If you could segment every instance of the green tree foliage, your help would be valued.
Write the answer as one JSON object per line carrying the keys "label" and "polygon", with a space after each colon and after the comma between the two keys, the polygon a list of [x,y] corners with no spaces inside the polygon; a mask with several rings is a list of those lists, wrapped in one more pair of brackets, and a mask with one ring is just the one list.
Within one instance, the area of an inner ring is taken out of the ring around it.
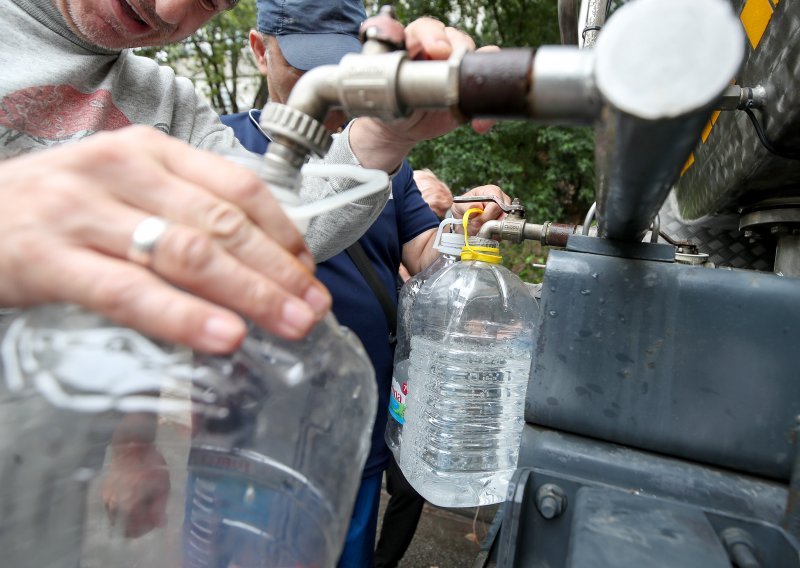
{"label": "green tree foliage", "polygon": [[414,168],[427,167],[448,183],[456,195],[479,185],[496,184],[513,197],[519,198],[532,221],[575,221],[580,220],[593,199],[593,134],[590,130],[549,127],[538,127],[522,122],[498,123],[488,134],[478,135],[465,126],[442,138],[421,144],[411,155]]}
{"label": "green tree foliage", "polygon": [[224,12],[215,17],[193,35],[179,43],[161,48],[148,48],[137,50],[137,53],[154,58],[162,64],[168,65],[193,78],[198,89],[204,93],[216,111],[222,114],[239,112],[237,99],[243,78],[258,76],[258,72],[249,54],[248,41],[249,30],[256,25],[256,9],[255,0],[241,0],[236,9]]}

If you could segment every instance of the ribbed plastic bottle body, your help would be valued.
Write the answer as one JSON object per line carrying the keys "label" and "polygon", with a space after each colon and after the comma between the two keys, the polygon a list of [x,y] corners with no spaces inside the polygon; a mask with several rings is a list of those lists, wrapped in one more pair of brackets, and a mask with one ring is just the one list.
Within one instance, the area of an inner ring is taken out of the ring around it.
{"label": "ribbed plastic bottle body", "polygon": [[516,466],[524,417],[524,403],[531,363],[534,310],[532,299],[520,279],[502,266],[472,261],[462,261],[438,272],[417,295],[411,329],[412,334],[409,373],[411,385],[400,465],[406,477],[420,494],[433,504],[449,507],[476,506],[504,501],[508,482]]}
{"label": "ribbed plastic bottle body", "polygon": [[2,501],[8,512],[0,521],[0,544],[12,566],[165,566],[332,566],[336,562],[344,540],[362,468],[368,452],[377,396],[372,367],[358,340],[331,318],[319,323],[307,338],[296,343],[279,340],[253,329],[238,352],[229,357],[194,356],[190,351],[163,345],[71,306],[49,306],[22,313],[3,334],[2,422],[7,434],[0,445]]}
{"label": "ribbed plastic bottle body", "polygon": [[384,439],[398,461],[402,445],[402,433],[407,403],[407,394],[409,390],[408,377],[411,331],[410,333],[411,317],[418,292],[427,280],[441,269],[458,261],[459,257],[449,254],[443,254],[422,271],[407,281],[401,289],[398,297],[397,320],[397,330],[391,390],[389,401],[389,409],[386,429]]}

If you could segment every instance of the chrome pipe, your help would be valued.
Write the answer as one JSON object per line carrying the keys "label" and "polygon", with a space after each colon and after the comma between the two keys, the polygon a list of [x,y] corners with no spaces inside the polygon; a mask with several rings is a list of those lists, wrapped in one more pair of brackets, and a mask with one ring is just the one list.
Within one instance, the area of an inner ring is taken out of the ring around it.
{"label": "chrome pipe", "polygon": [[590,50],[580,50],[574,47],[558,46],[543,46],[538,49],[534,58],[532,87],[529,94],[530,117],[542,123],[567,124],[590,124],[599,117],[601,106],[601,100],[595,84],[594,75],[594,52]]}
{"label": "chrome pipe", "polygon": [[800,277],[800,235],[788,234],[784,234],[779,236],[777,243],[774,266],[774,273],[784,275],[782,276]]}
{"label": "chrome pipe", "polygon": [[339,105],[339,94],[337,89],[338,65],[326,65],[309,70],[300,78],[291,92],[285,104],[290,107],[302,112],[321,123],[331,108]]}
{"label": "chrome pipe", "polygon": [[740,23],[725,0],[674,0],[668,3],[657,0],[639,0],[621,7],[605,27],[596,44],[596,85],[606,105],[596,129],[597,215],[600,236],[625,241],[641,240],[680,174],[682,168],[696,144],[711,112],[743,61],[745,40]]}

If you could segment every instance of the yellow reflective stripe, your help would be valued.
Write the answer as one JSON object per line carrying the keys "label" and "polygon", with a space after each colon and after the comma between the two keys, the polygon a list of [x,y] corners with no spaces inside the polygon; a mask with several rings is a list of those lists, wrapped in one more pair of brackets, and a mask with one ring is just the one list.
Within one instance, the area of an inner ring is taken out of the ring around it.
{"label": "yellow reflective stripe", "polygon": [[694,153],[691,153],[689,157],[682,170],[680,175],[682,176],[694,163],[695,161]]}
{"label": "yellow reflective stripe", "polygon": [[[755,50],[761,41],[774,13],[774,6],[778,5],[781,0],[747,0],[740,15],[740,19],[752,48]],[[709,120],[701,132],[701,138],[702,144],[706,142],[710,134],[720,115],[720,111],[716,110],[712,114]],[[693,152],[681,170],[681,177],[694,163],[696,159]]]}
{"label": "yellow reflective stripe", "polygon": [[701,133],[701,140],[704,144],[711,132],[713,125],[711,121],[709,120],[703,129]]}
{"label": "yellow reflective stripe", "polygon": [[712,114],[709,120],[701,133],[701,139],[702,143],[705,143],[710,134],[712,129],[716,122],[721,112],[722,111],[716,110]]}
{"label": "yellow reflective stripe", "polygon": [[742,22],[746,33],[753,49],[756,49],[759,44],[770,21],[774,11],[769,0],[747,0],[740,16]]}

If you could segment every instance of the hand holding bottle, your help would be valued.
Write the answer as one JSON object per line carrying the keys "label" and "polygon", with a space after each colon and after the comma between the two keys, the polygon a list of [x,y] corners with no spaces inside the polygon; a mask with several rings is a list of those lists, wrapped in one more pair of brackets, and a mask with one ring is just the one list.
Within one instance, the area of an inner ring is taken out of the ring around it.
{"label": "hand holding bottle", "polygon": [[[73,302],[146,334],[209,352],[220,353],[233,351],[245,336],[245,323],[238,313],[280,337],[295,339],[304,335],[330,309],[330,294],[313,276],[313,261],[301,237],[258,176],[220,157],[194,149],[151,128],[135,127],[95,135],[81,142],[0,162],[2,200],[8,212],[0,219],[0,236],[4,244],[0,257],[0,306],[24,307],[47,302]],[[132,235],[154,217],[149,233],[143,234],[139,249],[132,246]]]}

